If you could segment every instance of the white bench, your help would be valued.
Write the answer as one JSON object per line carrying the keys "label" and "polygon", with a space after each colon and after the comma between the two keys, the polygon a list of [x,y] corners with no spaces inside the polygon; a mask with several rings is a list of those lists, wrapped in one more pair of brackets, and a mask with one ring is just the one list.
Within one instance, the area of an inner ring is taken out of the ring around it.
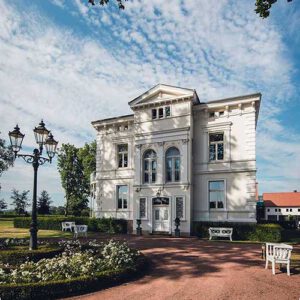
{"label": "white bench", "polygon": [[73,231],[73,229],[75,226],[75,222],[63,222],[61,223],[62,227],[62,231],[69,231],[67,230]]}
{"label": "white bench", "polygon": [[210,227],[209,230],[209,240],[211,240],[213,236],[218,237],[229,237],[231,242],[232,240],[232,238],[233,228],[217,227]]}
{"label": "white bench", "polygon": [[280,243],[266,243],[265,255],[266,259],[266,263],[265,267],[267,270],[269,260],[272,264],[272,274],[275,275],[275,265],[276,263],[280,264],[280,268],[282,263],[287,265],[287,275],[290,276],[290,260],[291,254],[293,247],[289,245]]}
{"label": "white bench", "polygon": [[78,238],[79,235],[83,235],[83,236],[87,237],[87,233],[88,227],[87,225],[75,225],[74,230],[74,238]]}

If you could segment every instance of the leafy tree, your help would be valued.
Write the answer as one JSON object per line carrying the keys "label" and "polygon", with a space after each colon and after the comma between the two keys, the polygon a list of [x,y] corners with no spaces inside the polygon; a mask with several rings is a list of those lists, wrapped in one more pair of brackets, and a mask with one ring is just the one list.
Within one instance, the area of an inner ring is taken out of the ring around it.
{"label": "leafy tree", "polygon": [[12,203],[15,207],[15,211],[18,215],[25,214],[26,212],[26,207],[29,205],[28,200],[28,196],[29,190],[21,192],[21,194],[18,190],[14,189],[12,191],[12,196],[10,197],[13,201]]}
{"label": "leafy tree", "polygon": [[[109,0],[88,0],[88,4],[89,3],[93,5],[96,5],[97,2],[101,5],[103,6],[109,3]],[[121,9],[125,9],[125,7],[123,3],[125,2],[123,1],[129,1],[127,0],[115,0],[117,3],[119,8]]]}
{"label": "leafy tree", "polygon": [[82,163],[84,171],[84,175],[87,182],[89,185],[90,180],[90,176],[96,169],[96,141],[94,141],[90,144],[86,143],[83,147],[79,149],[78,156],[79,158]]}
{"label": "leafy tree", "polygon": [[57,206],[51,206],[50,209],[50,214],[57,215],[64,215],[65,213],[65,208],[64,206],[60,206],[56,207]]}
{"label": "leafy tree", "polygon": [[[256,6],[255,12],[261,16],[259,17],[266,18],[270,15],[270,10],[273,4],[277,2],[277,0],[256,0],[255,6]],[[287,2],[292,2],[292,0],[287,0]]]}
{"label": "leafy tree", "polygon": [[52,203],[51,198],[47,191],[43,190],[41,193],[40,197],[38,199],[37,208],[38,214],[45,215],[50,214],[50,204]]}
{"label": "leafy tree", "polygon": [[84,172],[83,164],[79,156],[79,149],[73,145],[67,144],[63,144],[58,154],[58,170],[60,174],[62,186],[65,190],[66,204],[66,210],[65,215],[69,214],[80,215],[82,209],[86,209],[88,204],[89,188],[89,183],[86,179]]}
{"label": "leafy tree", "polygon": [[7,206],[7,205],[4,199],[0,199],[0,212],[1,212],[8,207]]}

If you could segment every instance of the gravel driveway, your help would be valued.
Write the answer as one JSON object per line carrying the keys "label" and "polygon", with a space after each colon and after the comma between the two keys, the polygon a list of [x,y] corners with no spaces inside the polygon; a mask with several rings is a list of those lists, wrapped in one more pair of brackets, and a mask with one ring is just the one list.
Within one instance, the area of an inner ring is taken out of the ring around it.
{"label": "gravel driveway", "polygon": [[[212,242],[191,238],[145,237],[128,236],[127,239],[130,244],[142,250],[153,261],[153,266],[146,276],[136,281],[83,296],[72,298],[89,300],[100,299],[118,300],[123,299],[133,300],[152,299],[245,299],[295,299],[300,300],[300,276],[293,268],[289,278],[284,269],[283,273],[277,268],[275,277],[271,274],[271,269],[264,270],[264,262],[261,258],[261,244],[243,244],[220,242]],[[293,250],[300,253],[300,244]]]}

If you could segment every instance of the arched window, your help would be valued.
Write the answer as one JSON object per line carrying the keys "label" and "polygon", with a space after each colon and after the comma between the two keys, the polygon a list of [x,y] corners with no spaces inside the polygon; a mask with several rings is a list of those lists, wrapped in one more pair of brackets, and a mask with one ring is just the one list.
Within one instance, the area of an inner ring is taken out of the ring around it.
{"label": "arched window", "polygon": [[166,182],[176,182],[180,181],[180,153],[178,149],[174,147],[172,147],[168,149],[166,153]]}
{"label": "arched window", "polygon": [[144,154],[143,160],[144,180],[143,178],[144,183],[152,183],[156,182],[157,164],[157,156],[155,151],[151,149],[149,150],[147,150]]}

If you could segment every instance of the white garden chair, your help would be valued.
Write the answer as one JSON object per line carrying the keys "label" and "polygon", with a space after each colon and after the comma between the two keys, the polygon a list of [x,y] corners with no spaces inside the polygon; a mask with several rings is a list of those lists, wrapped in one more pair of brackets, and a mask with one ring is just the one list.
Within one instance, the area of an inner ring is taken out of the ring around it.
{"label": "white garden chair", "polygon": [[63,222],[61,223],[62,227],[62,231],[66,231],[70,230],[72,233],[74,226],[75,228],[75,222]]}
{"label": "white garden chair", "polygon": [[78,238],[79,235],[83,235],[83,236],[87,237],[87,233],[88,227],[87,225],[75,225],[74,230],[74,238]]}
{"label": "white garden chair", "polygon": [[276,263],[280,264],[280,268],[282,263],[287,265],[287,275],[290,276],[290,262],[291,254],[293,247],[289,245],[285,244],[273,243],[266,243],[266,264],[265,268],[267,269],[269,260],[272,264],[272,272],[274,276],[275,274],[275,265]]}

